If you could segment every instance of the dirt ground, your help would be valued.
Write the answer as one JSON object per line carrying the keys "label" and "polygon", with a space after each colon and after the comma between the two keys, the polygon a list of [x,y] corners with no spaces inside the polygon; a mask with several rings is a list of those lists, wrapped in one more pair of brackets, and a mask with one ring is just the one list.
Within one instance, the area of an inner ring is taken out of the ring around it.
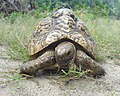
{"label": "dirt ground", "polygon": [[[106,75],[100,78],[95,79],[91,78],[81,78],[78,80],[72,80],[68,82],[64,81],[60,79],[55,76],[49,77],[51,76],[46,75],[46,73],[42,72],[41,74],[41,72],[34,78],[27,79],[23,80],[13,80],[14,78],[18,78],[16,77],[13,78],[13,72],[15,68],[19,68],[17,67],[23,63],[21,62],[8,60],[8,55],[7,57],[6,50],[2,47],[0,47],[0,96],[120,96],[120,60],[108,60],[104,63],[101,64],[105,70],[106,71]],[[53,78],[54,77],[56,78]]]}

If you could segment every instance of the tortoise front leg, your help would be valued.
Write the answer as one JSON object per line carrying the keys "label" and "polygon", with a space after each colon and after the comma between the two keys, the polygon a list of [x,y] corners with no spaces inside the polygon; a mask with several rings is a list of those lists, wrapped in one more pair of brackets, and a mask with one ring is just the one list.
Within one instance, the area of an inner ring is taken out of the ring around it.
{"label": "tortoise front leg", "polygon": [[56,63],[55,58],[54,50],[51,50],[47,51],[36,59],[34,60],[32,60],[26,63],[20,67],[20,74],[27,74],[32,75],[36,74],[38,70],[43,69],[50,66],[54,65]]}
{"label": "tortoise front leg", "polygon": [[90,72],[93,76],[97,77],[95,76],[100,76],[105,75],[105,70],[101,67],[99,63],[98,63],[92,59],[90,57],[80,50],[77,50],[77,52],[76,61],[75,61],[77,66],[81,66],[83,70],[90,70]]}

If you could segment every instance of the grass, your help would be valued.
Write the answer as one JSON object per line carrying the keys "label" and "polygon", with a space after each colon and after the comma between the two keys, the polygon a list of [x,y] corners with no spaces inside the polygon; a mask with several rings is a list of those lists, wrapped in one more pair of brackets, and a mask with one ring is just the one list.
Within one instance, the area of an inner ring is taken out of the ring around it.
{"label": "grass", "polygon": [[36,19],[32,16],[28,14],[25,16],[18,16],[17,18],[13,17],[7,18],[0,18],[0,27],[1,25],[0,32],[0,43],[4,45],[8,46],[8,54],[11,58],[12,59],[26,61],[30,58],[29,57],[28,52],[26,47],[28,40],[30,37],[32,33],[32,31],[33,33],[35,29],[35,25],[37,25],[38,21],[41,21],[39,20],[44,18],[42,17],[45,17],[41,15],[41,18],[39,19],[38,20]]}
{"label": "grass", "polygon": [[[41,16],[39,19],[37,19],[32,16],[28,14],[27,14],[24,16],[16,16],[18,17],[14,19],[14,16],[13,16],[10,18],[5,18],[1,17],[0,20],[0,43],[5,45],[8,46],[8,55],[13,59],[25,61],[27,61],[29,58],[28,52],[26,46],[27,42],[30,37],[32,33],[35,29],[35,27],[41,19],[42,19],[47,16],[46,15],[41,13],[40,12]],[[110,58],[120,58],[120,21],[116,20],[114,20],[107,18],[102,18],[94,19],[90,17],[91,15],[90,16],[85,14],[82,15],[77,12],[76,10],[77,16],[83,20],[90,31],[97,44],[97,49],[96,54],[97,60],[104,60],[104,59],[109,57]],[[12,23],[11,21],[12,19]]]}
{"label": "grass", "polygon": [[3,17],[1,21],[0,19],[0,24],[1,28],[0,33],[0,39],[1,43],[2,43],[8,46],[8,53],[12,59],[22,59],[20,60],[24,59],[22,58],[27,59],[28,55],[27,57],[27,51],[25,47],[26,42],[27,42],[26,38],[30,36],[29,35],[30,31],[32,31],[31,27],[28,27],[29,22],[32,26],[33,23],[31,21],[27,20],[24,18],[17,18],[15,22],[12,25],[10,20],[9,22],[9,19],[4,19]]}
{"label": "grass", "polygon": [[78,79],[82,77],[82,76],[86,76],[86,74],[90,72],[90,70],[86,70],[84,71],[80,69],[76,68],[77,69],[72,69],[70,67],[67,73],[66,71],[62,69],[61,72],[63,72],[64,75],[63,76],[64,78],[67,77],[68,81],[71,80]]}
{"label": "grass", "polygon": [[102,60],[109,58],[113,59],[115,58],[119,58],[120,60],[120,21],[107,19],[99,18],[99,19],[91,21],[86,22],[87,27],[88,27],[92,34],[96,42],[97,46],[97,59],[99,60],[103,59]]}

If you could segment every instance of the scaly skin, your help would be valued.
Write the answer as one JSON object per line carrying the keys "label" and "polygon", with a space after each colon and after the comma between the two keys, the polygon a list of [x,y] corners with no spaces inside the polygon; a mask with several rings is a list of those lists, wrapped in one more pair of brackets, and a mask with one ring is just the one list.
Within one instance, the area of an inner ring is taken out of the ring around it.
{"label": "scaly skin", "polygon": [[81,66],[83,70],[90,70],[90,74],[92,74],[94,76],[100,76],[105,75],[105,70],[101,67],[99,63],[98,63],[87,55],[83,52],[81,50],[77,50],[76,62],[75,60],[75,62],[78,67]]}
{"label": "scaly skin", "polygon": [[20,67],[20,74],[27,74],[32,75],[36,74],[38,70],[43,69],[46,67],[47,67],[51,66],[55,64],[55,59],[54,50],[49,50],[47,51],[36,59],[34,60],[32,60],[24,64]]}

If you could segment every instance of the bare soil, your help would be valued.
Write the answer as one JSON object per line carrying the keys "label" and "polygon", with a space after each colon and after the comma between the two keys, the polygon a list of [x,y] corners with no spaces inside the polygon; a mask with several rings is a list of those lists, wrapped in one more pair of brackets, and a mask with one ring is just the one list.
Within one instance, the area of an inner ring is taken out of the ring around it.
{"label": "bare soil", "polygon": [[106,71],[106,75],[100,78],[95,79],[93,78],[85,77],[87,78],[81,78],[78,80],[72,80],[68,81],[60,79],[57,75],[53,76],[45,74],[47,73],[45,72],[39,72],[37,76],[36,77],[22,80],[17,79],[17,75],[13,76],[15,73],[15,69],[19,67],[19,65],[23,64],[23,62],[18,61],[14,61],[7,59],[8,57],[4,48],[5,47],[0,47],[0,96],[120,96],[120,60],[108,60],[105,62],[101,64],[105,70]]}

